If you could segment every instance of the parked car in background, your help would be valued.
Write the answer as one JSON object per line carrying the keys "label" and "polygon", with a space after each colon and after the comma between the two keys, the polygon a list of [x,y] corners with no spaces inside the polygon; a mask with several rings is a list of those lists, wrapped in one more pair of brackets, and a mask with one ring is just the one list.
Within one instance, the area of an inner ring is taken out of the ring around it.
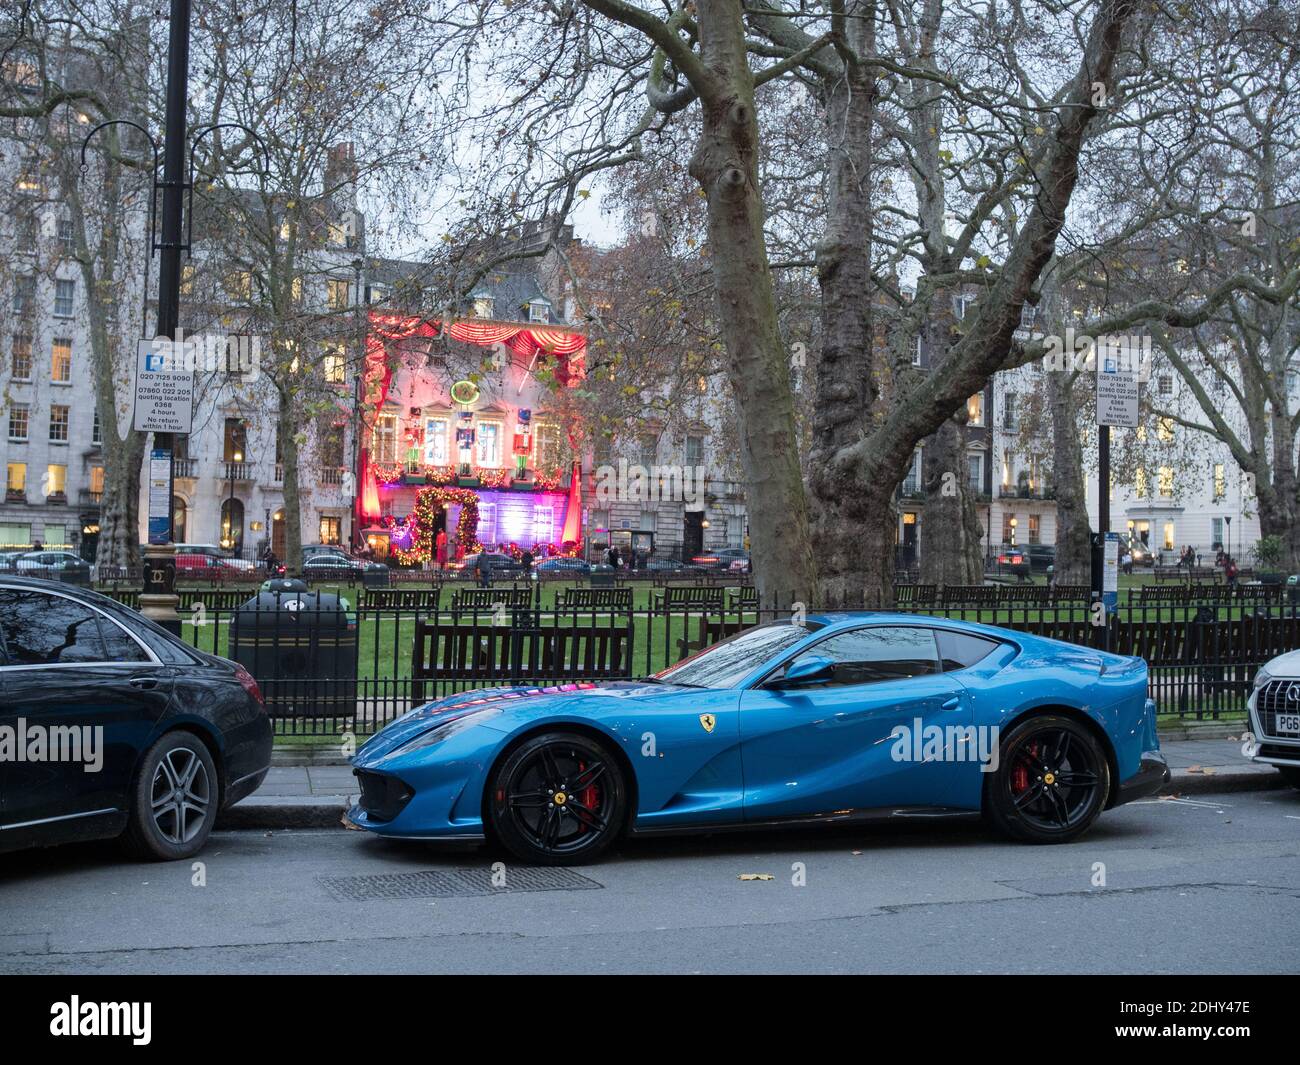
{"label": "parked car in background", "polygon": [[702,552],[693,556],[690,561],[693,566],[713,570],[725,570],[731,568],[733,561],[740,560],[748,561],[749,557],[748,552],[740,548],[723,548],[718,550]]}
{"label": "parked car in background", "polygon": [[592,568],[591,564],[582,559],[574,557],[551,557],[535,564],[533,568],[539,573],[551,576],[568,576],[579,577],[588,575]]}
{"label": "parked car in background", "polygon": [[91,565],[74,553],[62,551],[40,551],[24,553],[18,556],[13,565],[13,572],[25,576],[40,578],[64,583],[90,586],[92,574]]}
{"label": "parked car in background", "polygon": [[674,559],[666,559],[652,558],[646,564],[644,568],[650,572],[675,572],[679,571],[683,568],[683,564],[679,561]]}
{"label": "parked car in background", "polygon": [[0,727],[11,730],[58,722],[61,758],[6,763],[0,782],[0,852],[66,842],[115,837],[134,855],[161,860],[186,859],[203,848],[219,811],[256,790],[270,768],[272,729],[258,685],[242,666],[186,645],[140,614],[94,592],[16,576],[2,576],[0,586]]}
{"label": "parked car in background", "polygon": [[303,561],[302,576],[308,580],[354,580],[359,579],[368,584],[387,585],[390,568],[385,564],[332,552],[316,552]]}
{"label": "parked car in background", "polygon": [[1022,550],[1028,561],[1032,572],[1050,572],[1054,566],[1055,558],[1055,546],[1044,544],[1029,544]]}
{"label": "parked car in background", "polygon": [[0,573],[5,572],[15,572],[15,564],[22,555],[29,553],[27,550],[18,550],[16,551],[10,551],[0,552]]}
{"label": "parked car in background", "polygon": [[1247,703],[1251,730],[1257,744],[1252,760],[1273,765],[1279,769],[1288,784],[1300,790],[1300,650],[1294,650],[1271,659],[1256,674]]}
{"label": "parked car in background", "polygon": [[224,576],[227,571],[222,559],[210,555],[193,553],[183,550],[179,550],[175,557],[175,573],[178,578],[210,578],[216,576]]}
{"label": "parked car in background", "polygon": [[302,546],[302,556],[304,561],[315,556],[324,554],[337,555],[345,558],[350,557],[342,545],[332,544],[311,544]]}

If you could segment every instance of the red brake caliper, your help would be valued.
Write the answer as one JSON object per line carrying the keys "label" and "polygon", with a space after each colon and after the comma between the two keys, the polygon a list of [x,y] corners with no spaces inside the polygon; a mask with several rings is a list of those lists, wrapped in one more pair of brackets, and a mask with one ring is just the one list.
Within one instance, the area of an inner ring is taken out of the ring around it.
{"label": "red brake caliper", "polygon": [[[599,790],[597,784],[593,783],[581,791],[580,798],[581,804],[588,810],[595,811],[599,802]],[[585,763],[579,762],[579,775],[586,770]],[[587,827],[584,823],[581,827],[584,832],[587,831]]]}
{"label": "red brake caliper", "polygon": [[[1012,770],[1011,781],[1013,793],[1020,794],[1027,790],[1029,786],[1028,775],[1029,775],[1028,766],[1021,760]],[[1029,749],[1029,756],[1037,758],[1037,744],[1032,744]]]}

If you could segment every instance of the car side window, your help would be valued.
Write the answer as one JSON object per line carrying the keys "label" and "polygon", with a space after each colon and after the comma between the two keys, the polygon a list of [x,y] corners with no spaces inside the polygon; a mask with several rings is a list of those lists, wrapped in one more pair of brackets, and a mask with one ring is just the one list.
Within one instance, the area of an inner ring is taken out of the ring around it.
{"label": "car side window", "polygon": [[93,610],[71,599],[20,589],[0,589],[0,624],[8,654],[8,665],[36,665],[97,662],[106,661],[106,653],[100,633],[97,615]]}
{"label": "car side window", "polygon": [[906,626],[879,626],[853,630],[833,635],[811,647],[787,664],[787,668],[800,660],[811,657],[829,658],[836,664],[830,678],[812,682],[810,686],[819,687],[868,684],[939,673],[939,662],[933,632],[926,628]]}
{"label": "car side window", "polygon": [[967,633],[961,633],[940,629],[935,632],[944,671],[951,671],[967,668],[976,664],[985,658],[1000,645],[998,641]]}
{"label": "car side window", "polygon": [[104,644],[107,659],[114,662],[133,663],[151,661],[145,650],[120,627],[106,618],[100,617],[98,620],[101,638]]}

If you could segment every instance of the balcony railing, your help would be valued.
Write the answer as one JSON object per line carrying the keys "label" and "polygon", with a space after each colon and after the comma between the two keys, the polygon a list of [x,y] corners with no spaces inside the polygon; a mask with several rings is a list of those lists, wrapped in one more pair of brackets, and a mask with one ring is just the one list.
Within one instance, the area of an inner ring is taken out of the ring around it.
{"label": "balcony railing", "polygon": [[96,507],[101,506],[103,491],[98,491],[86,489],[81,489],[78,494],[79,505]]}
{"label": "balcony railing", "polygon": [[173,458],[174,476],[180,478],[195,478],[197,475],[197,460],[190,458]]}
{"label": "balcony railing", "polygon": [[223,462],[218,468],[220,479],[224,480],[247,481],[254,479],[254,465],[249,462]]}
{"label": "balcony railing", "polygon": [[5,495],[5,503],[27,503],[27,498],[25,489],[7,489]]}
{"label": "balcony railing", "polygon": [[323,467],[320,471],[320,479],[322,484],[336,487],[342,485],[345,468],[341,467]]}

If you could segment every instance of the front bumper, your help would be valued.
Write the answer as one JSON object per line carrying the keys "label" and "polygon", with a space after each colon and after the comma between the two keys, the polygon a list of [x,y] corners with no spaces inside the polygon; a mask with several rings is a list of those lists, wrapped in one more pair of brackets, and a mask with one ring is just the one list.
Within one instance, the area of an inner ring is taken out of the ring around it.
{"label": "front bumper", "polygon": [[[1249,756],[1251,761],[1274,766],[1300,767],[1300,738],[1289,734],[1283,735],[1265,729],[1258,703],[1261,689],[1257,688],[1251,693],[1247,705],[1251,732],[1255,740],[1255,752]],[[1294,683],[1296,678],[1272,678],[1285,683]],[[1270,722],[1275,721],[1275,717],[1270,716]]]}
{"label": "front bumper", "polygon": [[1120,784],[1114,804],[1116,806],[1155,794],[1170,782],[1171,776],[1164,754],[1158,751],[1146,751],[1142,753],[1138,771]]}

